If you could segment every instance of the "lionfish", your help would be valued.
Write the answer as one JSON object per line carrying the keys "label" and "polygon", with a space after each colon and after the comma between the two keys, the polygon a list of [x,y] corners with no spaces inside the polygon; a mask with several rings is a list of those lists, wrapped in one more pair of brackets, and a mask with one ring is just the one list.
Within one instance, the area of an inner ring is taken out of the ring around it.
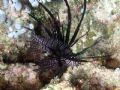
{"label": "lionfish", "polygon": [[[77,65],[81,62],[85,62],[85,60],[83,60],[80,58],[78,58],[78,56],[86,51],[91,47],[95,45],[98,41],[97,41],[92,45],[89,47],[88,47],[77,53],[73,53],[71,47],[76,44],[81,37],[85,36],[87,32],[83,35],[79,37],[76,40],[77,35],[79,31],[83,20],[85,15],[86,9],[86,0],[84,0],[83,8],[83,12],[80,20],[76,28],[72,37],[70,39],[70,34],[72,22],[71,19],[72,19],[71,14],[71,10],[69,4],[67,0],[64,0],[66,7],[67,5],[68,20],[67,18],[68,22],[66,32],[63,32],[63,28],[61,28],[60,21],[59,19],[55,17],[49,9],[43,4],[39,2],[39,4],[49,15],[52,21],[52,30],[51,30],[43,24],[41,20],[36,18],[34,15],[30,14],[31,17],[36,21],[37,21],[37,25],[32,33],[32,40],[31,47],[35,46],[34,45],[34,44],[41,45],[42,47],[42,51],[49,53],[50,53],[51,57],[51,58],[46,59],[42,60],[40,60],[36,63],[39,64],[40,68],[43,69],[47,69],[56,67],[71,66]],[[47,35],[40,35],[36,33],[37,31],[39,32],[41,26],[43,30],[44,30]]]}

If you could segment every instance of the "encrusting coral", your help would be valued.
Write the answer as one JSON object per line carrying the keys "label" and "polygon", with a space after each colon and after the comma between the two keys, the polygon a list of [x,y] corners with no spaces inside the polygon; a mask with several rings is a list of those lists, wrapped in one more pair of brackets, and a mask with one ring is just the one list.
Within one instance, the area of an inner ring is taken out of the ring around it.
{"label": "encrusting coral", "polygon": [[[102,67],[94,63],[86,63],[82,65],[80,65],[77,67],[69,67],[66,73],[64,73],[61,79],[57,79],[51,80],[51,83],[47,85],[42,90],[51,90],[49,89],[58,90],[60,89],[65,90],[92,90],[90,89],[99,90],[107,90],[105,89],[112,90],[119,90],[120,86],[120,77],[119,79],[120,73],[120,69],[118,68],[114,70],[109,70],[104,67]],[[54,84],[53,82],[54,80]],[[67,89],[68,88],[70,89]]]}
{"label": "encrusting coral", "polygon": [[[3,80],[5,81],[3,82],[0,81],[0,86],[1,84],[0,88],[1,90],[5,89],[3,90],[10,90],[8,89],[13,90],[29,90],[27,89],[31,90],[36,89],[34,90],[39,90],[40,87],[42,87],[42,84],[40,80],[39,81],[39,76],[37,72],[34,71],[35,68],[38,68],[36,67],[34,67],[31,63],[31,65],[29,64],[28,66],[19,64],[13,64],[11,65],[7,68],[3,70],[0,70],[0,76],[2,76],[0,80],[4,79]],[[4,86],[7,85],[7,87]]]}
{"label": "encrusting coral", "polygon": [[117,27],[113,28],[113,33],[114,34],[110,35],[109,39],[103,40],[98,44],[97,48],[101,50],[103,52],[105,52],[103,53],[110,56],[108,57],[107,57],[105,61],[107,63],[105,63],[107,67],[112,68],[116,68],[120,66],[120,45],[119,47],[120,41],[120,35],[119,37],[120,31],[119,26],[115,26]]}

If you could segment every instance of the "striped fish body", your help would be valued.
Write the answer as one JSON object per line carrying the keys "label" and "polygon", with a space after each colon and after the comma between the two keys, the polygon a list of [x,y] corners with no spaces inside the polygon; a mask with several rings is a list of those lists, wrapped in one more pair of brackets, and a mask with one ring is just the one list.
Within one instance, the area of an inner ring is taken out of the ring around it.
{"label": "striped fish body", "polygon": [[47,58],[43,60],[38,60],[38,63],[37,64],[39,65],[39,69],[44,71],[45,70],[51,70],[49,69],[54,70],[58,70],[58,68],[64,68],[64,69],[68,67],[69,66],[73,66],[71,67],[76,66],[80,65],[79,64],[79,62],[72,61],[68,59],[62,58],[60,60],[62,64],[62,66],[59,66],[59,60],[56,58],[48,58],[47,60]]}
{"label": "striped fish body", "polygon": [[37,62],[38,60],[37,64],[39,64],[39,66],[40,70],[44,70],[43,71],[48,69],[52,69],[52,70],[54,69],[59,70],[57,69],[62,67],[65,68],[69,66],[74,66],[80,64],[72,59],[70,59],[71,55],[73,55],[72,51],[71,50],[68,46],[68,45],[62,42],[57,39],[51,38],[46,38],[42,36],[37,36],[39,35],[32,34],[32,40],[31,47],[32,47],[36,49],[38,47],[36,46],[41,46],[42,48],[41,47],[42,51],[43,51],[47,52],[51,54],[56,55],[56,57],[51,58],[51,57],[47,59],[48,58],[40,59],[42,58],[37,58]]}
{"label": "striped fish body", "polygon": [[42,50],[49,53],[53,53],[59,56],[59,55],[64,57],[65,56],[67,55],[71,55],[72,53],[71,49],[69,48],[67,44],[65,44],[57,39],[51,38],[47,38],[40,36],[38,36],[34,34],[32,38],[32,41],[37,43],[42,46]]}

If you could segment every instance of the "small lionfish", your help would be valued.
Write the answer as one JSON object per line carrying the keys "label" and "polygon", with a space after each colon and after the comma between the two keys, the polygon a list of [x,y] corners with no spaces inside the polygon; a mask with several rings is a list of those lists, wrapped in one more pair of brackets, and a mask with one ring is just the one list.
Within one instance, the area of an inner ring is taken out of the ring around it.
{"label": "small lionfish", "polygon": [[[41,45],[42,46],[42,50],[51,54],[52,57],[50,59],[40,60],[38,61],[39,63],[40,68],[43,69],[43,68],[46,69],[57,67],[61,67],[65,65],[65,66],[68,65],[77,65],[81,62],[86,60],[83,60],[77,57],[78,56],[83,53],[89,48],[93,46],[97,43],[97,41],[91,46],[84,49],[82,51],[75,54],[72,52],[71,47],[82,37],[84,36],[81,36],[76,39],[76,37],[80,29],[79,29],[83,20],[86,10],[86,0],[84,0],[83,11],[81,18],[75,30],[74,34],[70,40],[70,38],[71,22],[71,12],[70,7],[67,0],[64,0],[65,3],[67,7],[68,15],[68,23],[67,28],[65,32],[63,32],[63,28],[61,28],[60,24],[60,20],[57,19],[46,6],[41,3],[38,4],[50,15],[50,16],[53,23],[52,22],[53,26],[52,24],[52,30],[49,30],[48,27],[45,26],[40,19],[37,19],[34,15],[30,14],[31,17],[37,21],[37,25],[34,29],[34,32],[32,34],[32,41],[30,42],[35,42],[37,43],[32,43],[31,46],[31,48],[33,44]],[[44,31],[45,31],[48,36],[48,37],[45,35],[40,35],[36,34],[37,30],[39,32],[41,26]],[[86,35],[88,32],[85,33],[85,34]]]}

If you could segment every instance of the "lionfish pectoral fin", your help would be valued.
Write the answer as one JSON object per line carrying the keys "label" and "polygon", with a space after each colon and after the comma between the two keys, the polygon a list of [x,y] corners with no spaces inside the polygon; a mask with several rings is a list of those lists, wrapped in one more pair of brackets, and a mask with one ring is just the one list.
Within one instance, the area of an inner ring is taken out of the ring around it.
{"label": "lionfish pectoral fin", "polygon": [[71,24],[71,12],[70,7],[67,0],[64,0],[65,3],[67,7],[68,11],[68,24],[66,34],[65,42],[68,43],[69,41],[70,34]]}
{"label": "lionfish pectoral fin", "polygon": [[74,56],[78,56],[83,54],[89,49],[93,47],[100,42],[101,38],[101,37],[97,39],[93,44],[88,47],[84,48],[82,51],[78,52],[75,54],[74,55]]}
{"label": "lionfish pectoral fin", "polygon": [[45,27],[45,25],[40,21],[42,20],[37,19],[34,15],[30,14],[28,15],[31,16],[36,22],[37,20],[38,26],[42,26],[43,27],[45,31],[49,36],[50,38],[52,36],[52,32],[51,34],[50,29],[49,31],[47,27]]}
{"label": "lionfish pectoral fin", "polygon": [[78,33],[78,31],[81,29],[79,29],[82,23],[83,19],[85,15],[86,9],[86,0],[84,0],[84,8],[82,16],[80,22],[79,22],[77,27],[74,33],[74,34],[71,39],[69,45],[71,45],[74,41]]}
{"label": "lionfish pectoral fin", "polygon": [[88,34],[90,30],[89,29],[86,33],[79,37],[72,43],[70,47],[71,47],[76,44],[79,40],[80,39]]}
{"label": "lionfish pectoral fin", "polygon": [[51,12],[47,7],[40,2],[39,3],[50,16],[52,19],[54,23],[55,27],[54,26],[54,31],[56,31],[58,36],[58,37],[62,38],[62,34],[60,30],[60,25],[59,27],[58,21]]}

